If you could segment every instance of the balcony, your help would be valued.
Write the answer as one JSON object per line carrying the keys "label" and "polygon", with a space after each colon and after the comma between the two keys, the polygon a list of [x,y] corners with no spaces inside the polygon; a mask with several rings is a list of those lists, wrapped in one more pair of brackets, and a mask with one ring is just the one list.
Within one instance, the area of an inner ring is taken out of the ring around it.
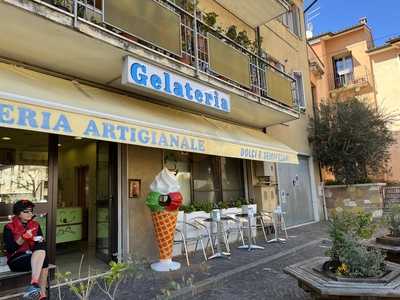
{"label": "balcony", "polygon": [[352,72],[340,75],[336,75],[333,80],[330,80],[330,95],[333,97],[337,96],[343,93],[354,92],[359,92],[363,88],[370,86],[370,77],[367,71],[359,71],[357,72]]}
{"label": "balcony", "polygon": [[[146,97],[151,97],[163,102],[237,123],[260,128],[290,121],[299,118],[299,112],[294,103],[294,80],[287,74],[275,68],[251,49],[246,48],[227,37],[224,33],[202,21],[202,14],[191,6],[191,2],[162,0],[156,1],[122,1],[90,0],[81,1],[67,0],[56,1],[22,0],[4,0],[0,5],[0,48],[0,56],[4,59],[27,64],[77,80],[85,81],[130,93],[139,93]],[[212,111],[193,105],[151,94],[121,84],[121,64],[125,56],[138,57],[203,83],[223,90],[231,96],[232,111],[228,114]],[[183,7],[177,3],[187,3]]]}

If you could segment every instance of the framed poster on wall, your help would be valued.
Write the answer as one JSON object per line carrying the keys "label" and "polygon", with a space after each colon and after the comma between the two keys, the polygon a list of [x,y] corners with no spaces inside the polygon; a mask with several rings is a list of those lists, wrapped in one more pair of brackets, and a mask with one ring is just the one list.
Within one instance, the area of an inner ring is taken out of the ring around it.
{"label": "framed poster on wall", "polygon": [[141,180],[139,179],[129,179],[128,182],[128,197],[131,198],[139,198],[141,193]]}

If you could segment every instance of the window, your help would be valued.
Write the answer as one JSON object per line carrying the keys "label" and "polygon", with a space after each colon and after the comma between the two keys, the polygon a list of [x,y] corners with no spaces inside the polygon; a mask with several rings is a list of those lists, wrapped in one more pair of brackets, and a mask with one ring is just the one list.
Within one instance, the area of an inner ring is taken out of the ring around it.
{"label": "window", "polygon": [[302,74],[301,72],[295,72],[294,71],[293,76],[295,79],[296,88],[295,91],[295,101],[298,106],[302,108],[305,108],[305,103],[304,88]]}
{"label": "window", "polygon": [[282,24],[286,26],[293,33],[300,38],[302,38],[301,25],[301,14],[299,9],[297,6],[293,5],[290,9],[291,10],[281,16],[281,20]]}
{"label": "window", "polygon": [[349,56],[345,56],[337,58],[333,58],[334,71],[335,81],[335,87],[338,88],[346,86],[352,83],[353,81],[353,64],[352,55],[347,55]]}
{"label": "window", "polygon": [[192,197],[192,191],[191,182],[192,178],[191,171],[191,161],[190,154],[186,152],[181,152],[169,150],[164,150],[164,166],[171,171],[175,172],[179,184],[181,188],[181,193],[184,200],[183,205],[189,205],[191,201]]}
{"label": "window", "polygon": [[244,192],[243,169],[243,161],[239,159],[221,157],[221,167],[222,173],[221,171],[222,189],[222,201],[226,203],[235,203],[239,199],[244,198]]}
{"label": "window", "polygon": [[176,171],[185,201],[184,205],[189,205],[191,201],[197,205],[224,202],[230,205],[237,202],[238,199],[244,198],[243,160],[239,159],[187,153],[180,153],[176,151],[164,151],[164,158],[165,165],[168,169]]}
{"label": "window", "polygon": [[193,156],[193,198],[194,202],[199,203],[217,203],[219,199],[219,195],[221,191],[219,176],[220,170],[218,157],[195,154]]}
{"label": "window", "polygon": [[45,203],[48,199],[48,135],[29,131],[3,128],[0,128],[0,203],[8,204],[12,204],[21,199],[26,199],[36,203]]}

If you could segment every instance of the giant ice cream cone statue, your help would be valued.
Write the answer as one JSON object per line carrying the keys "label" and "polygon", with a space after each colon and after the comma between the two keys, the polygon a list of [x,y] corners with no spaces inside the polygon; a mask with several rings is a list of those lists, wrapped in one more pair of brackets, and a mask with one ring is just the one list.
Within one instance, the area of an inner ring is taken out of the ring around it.
{"label": "giant ice cream cone statue", "polygon": [[159,248],[160,261],[151,265],[152,269],[156,271],[170,271],[180,269],[180,263],[172,261],[172,255],[175,231],[176,224],[177,220],[178,210],[182,203],[182,196],[180,192],[180,187],[176,178],[168,169],[164,168],[156,177],[152,184],[149,186],[151,191],[146,199],[146,203],[152,212],[152,218],[156,237]]}

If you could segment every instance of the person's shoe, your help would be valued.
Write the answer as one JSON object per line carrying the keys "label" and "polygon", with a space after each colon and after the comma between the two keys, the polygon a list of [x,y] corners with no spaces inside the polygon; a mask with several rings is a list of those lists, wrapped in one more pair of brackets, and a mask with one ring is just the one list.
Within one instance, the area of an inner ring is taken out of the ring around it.
{"label": "person's shoe", "polygon": [[37,284],[32,284],[30,285],[29,285],[26,291],[23,296],[23,299],[30,300],[38,299],[39,298],[41,289],[40,288]]}

